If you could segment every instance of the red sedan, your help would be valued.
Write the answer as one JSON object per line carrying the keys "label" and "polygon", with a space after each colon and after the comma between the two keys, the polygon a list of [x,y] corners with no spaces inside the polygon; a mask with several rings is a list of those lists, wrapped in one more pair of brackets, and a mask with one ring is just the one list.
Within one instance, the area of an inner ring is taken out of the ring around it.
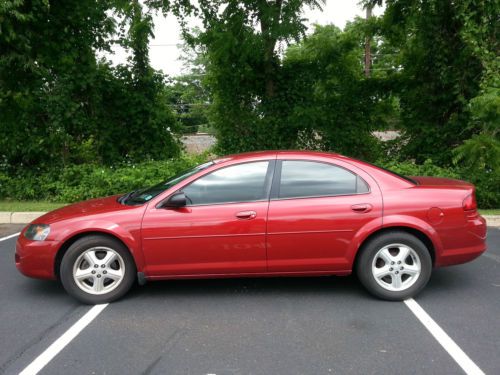
{"label": "red sedan", "polygon": [[377,297],[389,300],[403,300],[419,293],[429,280],[433,268],[468,262],[485,251],[486,222],[477,212],[474,186],[464,181],[427,177],[406,178],[370,164],[336,154],[293,151],[271,151],[228,156],[196,167],[155,186],[123,195],[91,200],[63,207],[38,218],[23,230],[16,244],[16,266],[25,276],[60,280],[67,291],[81,301],[92,304],[112,301],[124,295],[136,280],[141,284],[149,280],[231,277],[347,275],[354,271],[367,290]]}

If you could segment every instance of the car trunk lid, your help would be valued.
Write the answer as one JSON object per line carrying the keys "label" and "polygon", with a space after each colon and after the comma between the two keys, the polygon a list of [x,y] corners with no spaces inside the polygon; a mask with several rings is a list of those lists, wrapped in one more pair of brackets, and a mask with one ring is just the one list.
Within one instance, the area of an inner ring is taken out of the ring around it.
{"label": "car trunk lid", "polygon": [[418,183],[419,186],[436,186],[451,187],[455,187],[467,189],[474,189],[474,185],[468,182],[462,180],[447,178],[438,177],[416,176],[411,176],[410,178]]}
{"label": "car trunk lid", "polygon": [[426,188],[450,188],[455,189],[464,190],[462,205],[463,210],[469,215],[477,215],[477,204],[475,190],[475,186],[468,182],[462,180],[438,177],[434,177],[412,176],[411,178],[418,183],[417,187]]}

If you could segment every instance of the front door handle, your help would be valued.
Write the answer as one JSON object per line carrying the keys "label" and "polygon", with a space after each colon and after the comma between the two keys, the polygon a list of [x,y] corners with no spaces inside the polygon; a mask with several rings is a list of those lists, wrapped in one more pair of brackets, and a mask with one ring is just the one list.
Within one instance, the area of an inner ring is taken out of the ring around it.
{"label": "front door handle", "polygon": [[371,204],[366,203],[364,204],[356,204],[351,206],[351,209],[355,212],[361,213],[365,213],[371,211],[373,207]]}
{"label": "front door handle", "polygon": [[237,212],[235,216],[239,219],[246,220],[248,220],[256,218],[257,214],[255,211],[240,211],[242,212]]}

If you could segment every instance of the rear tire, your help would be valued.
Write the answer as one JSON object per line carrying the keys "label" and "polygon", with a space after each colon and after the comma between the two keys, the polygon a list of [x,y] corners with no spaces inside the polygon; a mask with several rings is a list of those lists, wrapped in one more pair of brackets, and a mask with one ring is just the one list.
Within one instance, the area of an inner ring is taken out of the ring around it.
{"label": "rear tire", "polygon": [[118,240],[103,235],[90,235],[79,239],[71,245],[63,257],[60,268],[60,279],[65,290],[73,297],[86,304],[100,304],[115,301],[127,293],[133,284],[136,276],[136,269],[134,261],[128,249]]}
{"label": "rear tire", "polygon": [[356,266],[356,273],[363,286],[373,295],[384,300],[401,301],[415,296],[424,288],[430,278],[432,270],[432,260],[428,249],[417,237],[402,231],[391,231],[379,235],[369,240],[362,248]]}

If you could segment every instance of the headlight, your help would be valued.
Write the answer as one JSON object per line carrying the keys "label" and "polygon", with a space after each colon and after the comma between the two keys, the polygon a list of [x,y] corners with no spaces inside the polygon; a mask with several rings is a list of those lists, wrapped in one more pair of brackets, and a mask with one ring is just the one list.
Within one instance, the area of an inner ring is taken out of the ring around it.
{"label": "headlight", "polygon": [[37,241],[44,241],[48,236],[50,232],[50,226],[45,224],[30,224],[24,235],[27,239]]}

